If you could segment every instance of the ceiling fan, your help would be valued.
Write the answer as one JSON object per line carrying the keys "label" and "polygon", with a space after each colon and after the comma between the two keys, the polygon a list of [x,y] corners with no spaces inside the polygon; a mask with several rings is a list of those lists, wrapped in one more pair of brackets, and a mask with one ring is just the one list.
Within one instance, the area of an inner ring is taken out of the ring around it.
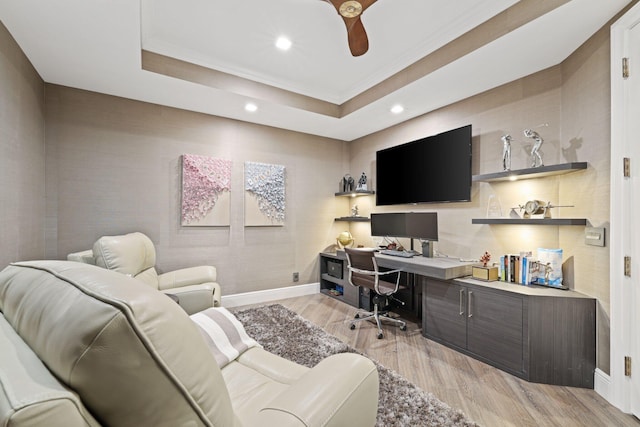
{"label": "ceiling fan", "polygon": [[364,27],[361,21],[361,14],[369,7],[378,0],[324,0],[334,6],[338,13],[342,18],[347,28],[349,48],[353,56],[360,56],[367,52],[368,48],[368,38]]}

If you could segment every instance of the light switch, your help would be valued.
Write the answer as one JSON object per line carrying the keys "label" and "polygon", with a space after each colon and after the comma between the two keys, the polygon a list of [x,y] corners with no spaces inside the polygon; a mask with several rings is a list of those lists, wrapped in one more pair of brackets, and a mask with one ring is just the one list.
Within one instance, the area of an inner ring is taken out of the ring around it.
{"label": "light switch", "polygon": [[585,244],[589,245],[605,247],[605,228],[586,227],[585,230]]}

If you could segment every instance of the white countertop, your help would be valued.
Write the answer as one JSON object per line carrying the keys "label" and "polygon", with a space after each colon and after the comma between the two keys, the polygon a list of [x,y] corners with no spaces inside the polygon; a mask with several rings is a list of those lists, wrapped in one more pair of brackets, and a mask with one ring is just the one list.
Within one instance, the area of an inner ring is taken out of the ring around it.
{"label": "white countertop", "polygon": [[493,281],[489,282],[470,278],[471,277],[457,278],[455,281],[464,284],[469,284],[482,287],[516,293],[524,295],[535,296],[567,297],[572,298],[594,298],[572,290],[566,290],[542,286],[532,285],[525,285],[510,283],[499,281]]}

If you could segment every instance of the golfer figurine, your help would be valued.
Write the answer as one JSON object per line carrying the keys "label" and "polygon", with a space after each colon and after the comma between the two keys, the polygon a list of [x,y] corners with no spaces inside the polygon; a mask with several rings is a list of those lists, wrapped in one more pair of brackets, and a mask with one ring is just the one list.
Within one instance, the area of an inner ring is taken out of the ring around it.
{"label": "golfer figurine", "polygon": [[503,155],[502,159],[503,165],[503,170],[508,172],[511,168],[511,143],[512,137],[508,134],[501,137],[503,144]]}
{"label": "golfer figurine", "polygon": [[531,167],[536,167],[543,166],[543,160],[541,155],[539,151],[544,141],[543,140],[538,133],[530,129],[525,129],[524,134],[526,137],[534,139],[535,142],[531,151],[531,155],[532,159]]}

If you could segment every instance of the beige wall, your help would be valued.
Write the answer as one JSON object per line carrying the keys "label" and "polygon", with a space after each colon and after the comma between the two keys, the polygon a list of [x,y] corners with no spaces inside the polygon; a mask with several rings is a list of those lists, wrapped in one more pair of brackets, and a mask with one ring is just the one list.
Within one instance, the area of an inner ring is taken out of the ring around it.
{"label": "beige wall", "polygon": [[[346,147],[344,142],[164,107],[53,85],[47,85],[46,125],[47,129],[47,149],[48,213],[51,218],[48,229],[47,254],[49,258],[65,258],[67,253],[89,248],[100,235],[118,234],[138,230],[147,234],[156,244],[158,268],[163,271],[200,264],[213,264],[218,268],[219,280],[226,295],[291,285],[293,272],[300,272],[300,284],[317,282],[317,255],[339,232],[332,218],[344,214],[342,205],[333,197],[339,179],[345,172]],[[180,227],[181,155],[186,153],[212,156],[232,160],[231,227]],[[243,168],[245,160],[283,165],[286,169],[286,224],[282,227],[243,227]]]}
{"label": "beige wall", "polygon": [[[587,170],[563,176],[502,183],[474,183],[472,187],[472,201],[468,203],[441,204],[376,208],[373,196],[362,213],[389,211],[438,211],[440,241],[434,247],[443,254],[464,258],[479,258],[486,249],[497,258],[501,254],[530,250],[534,252],[540,247],[563,248],[565,264],[565,283],[573,289],[598,298],[598,368],[609,372],[609,249],[584,245],[584,227],[554,226],[471,225],[471,219],[485,217],[489,197],[494,194],[499,200],[505,216],[513,208],[533,198],[576,207],[554,209],[552,214],[557,217],[587,218],[591,225],[608,227],[609,213],[610,88],[608,29],[603,29],[562,64],[457,103],[356,141],[350,144],[351,169],[355,174],[363,171],[372,176],[372,183],[375,190],[375,151],[468,124],[473,125],[473,175],[502,171],[502,134],[512,134],[512,169],[529,168],[531,143],[523,134],[523,128],[534,128],[544,139],[543,149],[545,165],[584,160],[590,164]],[[366,245],[377,244],[370,238],[368,225],[357,224],[351,228],[358,243]]]}
{"label": "beige wall", "polygon": [[0,269],[13,261],[33,259],[40,259],[44,257],[45,223],[45,147],[44,121],[44,83],[13,39],[4,26],[0,22],[0,231]]}

